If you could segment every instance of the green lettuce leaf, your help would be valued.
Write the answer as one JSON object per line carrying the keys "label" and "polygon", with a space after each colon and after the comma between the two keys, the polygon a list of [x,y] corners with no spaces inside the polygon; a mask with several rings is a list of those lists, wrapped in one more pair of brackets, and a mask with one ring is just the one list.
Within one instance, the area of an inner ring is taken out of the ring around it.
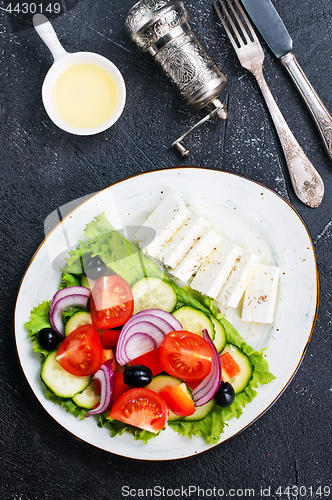
{"label": "green lettuce leaf", "polygon": [[83,260],[91,256],[91,249],[87,245],[87,243],[83,241],[79,241],[78,246],[75,250],[71,249],[68,253],[69,257],[67,259],[64,267],[61,271],[74,275],[79,275],[83,274],[84,270]]}
{"label": "green lettuce leaf", "polygon": [[44,301],[35,307],[31,310],[29,321],[24,324],[25,327],[28,331],[28,335],[33,343],[33,351],[42,353],[42,361],[46,358],[49,353],[50,352],[42,348],[37,339],[37,334],[41,329],[51,327],[48,314],[49,312],[51,301]]}
{"label": "green lettuce leaf", "polygon": [[73,275],[69,273],[64,272],[63,274],[62,272],[62,278],[60,284],[59,289],[63,289],[69,287],[76,286],[80,286],[80,279],[76,276]]}

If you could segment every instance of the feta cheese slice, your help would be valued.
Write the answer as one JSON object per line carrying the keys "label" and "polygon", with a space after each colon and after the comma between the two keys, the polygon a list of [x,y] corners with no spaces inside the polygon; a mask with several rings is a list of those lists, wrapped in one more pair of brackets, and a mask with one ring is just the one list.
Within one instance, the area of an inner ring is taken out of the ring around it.
{"label": "feta cheese slice", "polygon": [[221,240],[221,238],[215,230],[211,229],[207,229],[200,238],[197,239],[197,240],[190,250],[178,265],[174,269],[169,272],[183,282],[187,282],[192,275],[193,275],[216,246],[218,245]]}
{"label": "feta cheese slice", "polygon": [[216,299],[222,287],[223,286],[241,254],[241,247],[231,242],[222,236],[221,241],[215,249],[211,253],[199,269],[191,284],[191,288],[192,288],[212,298]]}
{"label": "feta cheese slice", "polygon": [[165,265],[174,268],[176,267],[194,245],[198,238],[200,238],[209,225],[197,210],[191,205],[187,208],[189,208],[190,213],[189,217],[182,225],[167,244],[166,244],[162,250],[161,255]]}
{"label": "feta cheese slice", "polygon": [[163,248],[189,216],[190,213],[188,208],[180,197],[172,192],[169,192],[143,224],[139,230],[134,235],[134,241],[138,242],[141,249],[152,257],[161,259],[161,253]]}
{"label": "feta cheese slice", "polygon": [[248,285],[252,275],[253,267],[260,261],[260,257],[248,250],[241,248],[241,252],[239,256],[236,260],[236,263],[219,293],[216,300],[222,305],[236,308],[243,295],[245,290]]}
{"label": "feta cheese slice", "polygon": [[255,268],[255,270],[251,280],[245,291],[241,320],[250,322],[268,324],[273,322],[274,313],[276,302],[279,277],[280,272],[278,267],[259,264]]}

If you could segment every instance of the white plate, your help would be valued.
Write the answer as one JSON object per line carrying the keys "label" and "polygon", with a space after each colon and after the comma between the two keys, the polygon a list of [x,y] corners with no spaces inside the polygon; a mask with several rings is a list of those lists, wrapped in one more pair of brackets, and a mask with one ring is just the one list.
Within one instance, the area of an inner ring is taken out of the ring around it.
{"label": "white plate", "polygon": [[286,387],[294,375],[304,355],[313,330],[317,313],[319,292],[317,267],[313,245],[303,221],[288,202],[264,186],[237,175],[213,170],[187,167],[145,173],[120,182],[101,191],[84,202],[68,215],[48,235],[35,254],[23,279],[18,296],[15,314],[15,329],[18,354],[25,375],[33,391],[47,412],[61,425],[77,437],[97,447],[122,456],[146,460],[176,459],[191,456],[211,448],[201,437],[189,438],[178,436],[170,427],[146,445],[136,441],[129,435],[111,438],[106,427],[102,429],[97,427],[95,417],[81,421],[65,411],[62,407],[46,400],[44,387],[40,379],[40,368],[39,355],[32,352],[32,345],[23,326],[29,317],[31,309],[43,300],[50,300],[57,289],[60,277],[59,268],[63,263],[57,257],[63,252],[67,253],[69,244],[74,247],[83,236],[84,226],[96,215],[105,210],[108,220],[118,228],[141,224],[168,191],[177,192],[188,204],[192,202],[218,230],[232,241],[260,253],[262,261],[279,266],[281,274],[275,320],[272,326],[251,328],[240,321],[238,311],[227,311],[227,315],[246,340],[256,349],[268,346],[265,353],[271,372],[278,378],[269,384],[259,388],[257,397],[246,407],[239,419],[232,419],[222,435],[220,442],[229,439],[251,424],[270,407]]}

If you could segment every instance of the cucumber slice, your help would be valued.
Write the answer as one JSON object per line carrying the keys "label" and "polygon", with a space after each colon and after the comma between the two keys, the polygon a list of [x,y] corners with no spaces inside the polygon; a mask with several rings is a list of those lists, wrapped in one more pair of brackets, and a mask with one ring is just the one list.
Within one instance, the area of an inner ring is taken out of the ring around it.
{"label": "cucumber slice", "polygon": [[182,384],[182,381],[169,375],[163,373],[155,376],[150,383],[146,388],[158,393],[163,389],[168,386],[169,387],[175,387]]}
{"label": "cucumber slice", "polygon": [[87,324],[92,324],[91,316],[89,312],[84,311],[80,311],[76,313],[68,320],[68,321],[65,326],[65,335],[68,336],[69,334],[80,326]]}
{"label": "cucumber slice", "polygon": [[240,373],[228,381],[233,387],[236,395],[245,389],[249,382],[252,376],[253,369],[248,357],[237,347],[227,344],[223,350],[220,355],[221,355],[227,352],[230,354],[239,366],[241,370]]}
{"label": "cucumber slice", "polygon": [[76,394],[73,398],[74,403],[83,408],[89,409],[89,410],[93,408],[94,406],[100,402],[100,400],[101,396],[97,393],[95,389],[95,385],[93,381],[91,381],[87,388],[82,392],[78,394]]}
{"label": "cucumber slice", "polygon": [[168,422],[179,421],[179,418],[182,418],[180,417],[174,413],[169,409],[169,411]]}
{"label": "cucumber slice", "polygon": [[173,312],[173,315],[181,324],[184,330],[203,336],[201,331],[206,328],[212,340],[214,339],[215,333],[213,325],[209,317],[202,312],[186,305]]}
{"label": "cucumber slice", "polygon": [[194,414],[186,417],[181,418],[181,421],[196,421],[201,420],[207,416],[212,410],[214,406],[214,399],[212,399],[205,404],[197,408]]}
{"label": "cucumber slice", "polygon": [[91,378],[90,376],[75,376],[69,373],[61,367],[60,363],[56,360],[57,350],[48,355],[42,367],[41,373],[41,377],[46,386],[49,388],[58,396],[66,398],[73,398],[77,393],[81,392],[89,385]]}
{"label": "cucumber slice", "polygon": [[132,292],[134,297],[134,314],[140,311],[148,309],[160,309],[169,312],[173,311],[177,301],[177,296],[172,286],[159,278],[151,278],[144,278],[135,283],[132,288]]}
{"label": "cucumber slice", "polygon": [[227,339],[225,330],[223,326],[215,317],[211,316],[210,318],[213,324],[214,329],[215,333],[215,336],[213,340],[215,346],[219,353],[222,351],[226,344]]}
{"label": "cucumber slice", "polygon": [[83,274],[81,278],[81,283],[80,283],[82,287],[85,287],[90,289],[91,291],[95,283],[95,281],[91,279],[88,278]]}
{"label": "cucumber slice", "polygon": [[[151,382],[146,388],[158,393],[164,388],[168,386],[169,387],[175,387],[181,384],[183,382],[182,381],[171,376],[166,374],[160,374],[156,376],[155,376]],[[169,422],[179,420],[180,417],[172,412],[173,411],[169,410],[169,415],[168,420]]]}

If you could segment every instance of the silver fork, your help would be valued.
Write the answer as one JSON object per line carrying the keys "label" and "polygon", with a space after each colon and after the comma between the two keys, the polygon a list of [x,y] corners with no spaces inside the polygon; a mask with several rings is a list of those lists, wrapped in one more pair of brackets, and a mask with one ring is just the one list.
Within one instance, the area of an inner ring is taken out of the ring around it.
{"label": "silver fork", "polygon": [[[245,28],[238,14],[230,0],[226,0],[229,8],[228,11],[222,0],[219,1],[224,13],[224,17],[215,1],[214,4],[215,9],[236,52],[241,65],[252,73],[257,81],[270,113],[280,140],[285,157],[291,180],[295,193],[299,199],[307,205],[313,208],[319,206],[322,200],[324,193],[324,184],[319,174],[308,159],[296,140],[278,107],[268,87],[263,74],[263,70],[264,52],[252,27],[245,13],[237,0],[233,0],[246,25]],[[235,19],[241,33],[240,33],[233,19]],[[233,35],[228,25],[230,25],[234,33]],[[251,36],[251,39],[246,31],[246,27]]]}

